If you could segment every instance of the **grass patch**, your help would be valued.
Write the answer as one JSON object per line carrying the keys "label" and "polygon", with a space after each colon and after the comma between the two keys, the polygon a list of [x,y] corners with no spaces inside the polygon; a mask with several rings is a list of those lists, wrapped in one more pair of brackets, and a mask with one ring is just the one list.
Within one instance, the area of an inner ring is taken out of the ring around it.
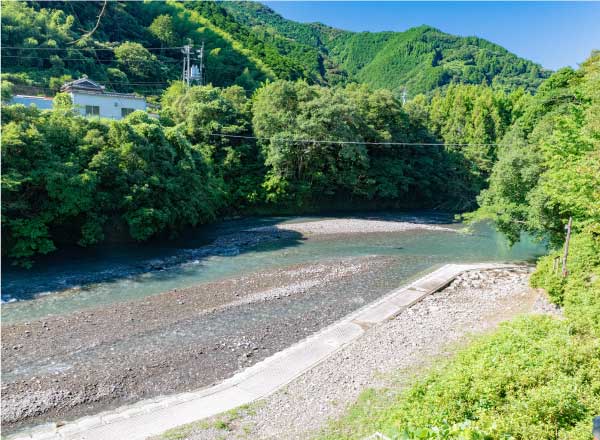
{"label": "grass patch", "polygon": [[[255,415],[259,403],[243,405],[228,411],[214,418],[191,423],[172,429],[155,438],[155,440],[183,440],[187,438],[197,431],[212,429],[224,431],[231,431],[233,428],[232,424],[236,421],[247,415]],[[243,425],[242,429],[246,432],[251,428]]]}

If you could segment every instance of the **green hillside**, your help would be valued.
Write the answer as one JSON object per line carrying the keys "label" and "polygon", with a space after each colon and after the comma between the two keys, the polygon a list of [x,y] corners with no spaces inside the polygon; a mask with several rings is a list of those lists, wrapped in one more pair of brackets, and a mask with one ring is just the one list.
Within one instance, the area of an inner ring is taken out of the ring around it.
{"label": "green hillside", "polygon": [[190,39],[198,46],[201,42],[205,43],[207,81],[217,86],[239,85],[251,91],[267,79],[293,79],[306,78],[314,82],[321,82],[318,51],[278,36],[264,36],[234,21],[217,3],[205,2],[178,3],[174,2],[108,2],[97,29],[92,33],[103,6],[103,2],[9,2],[3,5],[2,23],[3,71],[5,78],[20,86],[36,86],[36,91],[53,92],[68,78],[85,74],[119,91],[136,91],[147,94],[158,93],[167,87],[169,81],[180,78],[182,55],[179,48]]}
{"label": "green hillside", "polygon": [[285,19],[267,7],[256,2],[222,2],[223,7],[239,21],[255,29],[279,35],[318,49],[324,61],[326,79],[330,82],[352,80],[376,87],[397,90],[405,87],[411,95],[429,92],[434,89],[454,82],[474,84],[488,84],[511,90],[521,87],[533,92],[549,72],[536,64],[518,57],[500,46],[476,37],[461,37],[450,35],[428,26],[422,26],[402,32],[352,32],[336,29],[317,23],[302,24]]}
{"label": "green hillside", "polygon": [[312,83],[328,85],[358,82],[398,91],[406,87],[410,96],[455,82],[496,85],[511,90],[521,86],[532,92],[548,74],[540,66],[517,57],[501,47],[481,39],[452,36],[427,26],[411,29],[405,32],[355,33],[331,28],[321,24],[304,24],[285,19],[264,5],[252,2],[108,2],[103,12],[103,2],[58,2],[6,2],[2,9],[3,77],[28,92],[27,85],[34,93],[54,93],[65,80],[85,74],[117,91],[135,91],[150,95],[159,93],[180,76],[181,58],[179,47],[190,39],[197,46],[204,40],[206,49],[206,80],[217,86],[240,85],[247,90],[253,90],[267,79],[305,79]]}

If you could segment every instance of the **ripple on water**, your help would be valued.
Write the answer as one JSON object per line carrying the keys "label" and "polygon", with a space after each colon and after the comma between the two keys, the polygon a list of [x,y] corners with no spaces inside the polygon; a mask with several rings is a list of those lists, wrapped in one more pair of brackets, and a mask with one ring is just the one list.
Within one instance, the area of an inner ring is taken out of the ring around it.
{"label": "ripple on water", "polygon": [[[137,299],[169,290],[273,268],[337,258],[373,255],[385,255],[397,257],[402,263],[394,269],[407,277],[434,265],[450,262],[495,261],[519,261],[530,260],[543,253],[543,247],[526,238],[512,248],[508,246],[505,239],[487,225],[478,225],[473,234],[458,234],[432,230],[419,230],[339,236],[302,241],[287,239],[263,242],[246,249],[228,247],[225,252],[209,252],[205,250],[187,250],[161,258],[148,259],[156,270],[142,270],[143,264],[133,271],[120,260],[116,268],[108,270],[106,259],[100,262],[103,267],[102,276],[110,274],[109,281],[97,282],[98,275],[89,264],[81,270],[68,262],[62,267],[60,261],[53,262],[52,269],[36,266],[30,273],[4,271],[2,301],[6,304],[2,308],[2,320],[7,323],[38,318],[50,314],[61,314],[102,305]],[[393,276],[379,273],[383,277]],[[80,279],[92,280],[84,283]]]}

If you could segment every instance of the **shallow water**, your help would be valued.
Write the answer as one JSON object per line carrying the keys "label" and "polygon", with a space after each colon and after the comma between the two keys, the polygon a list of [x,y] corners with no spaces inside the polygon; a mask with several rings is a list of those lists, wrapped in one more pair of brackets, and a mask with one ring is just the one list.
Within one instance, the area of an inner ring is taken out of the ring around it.
{"label": "shallow water", "polygon": [[[377,255],[394,256],[396,263],[380,275],[387,284],[398,284],[423,271],[448,262],[504,261],[530,261],[545,252],[543,246],[526,237],[511,248],[505,238],[488,225],[482,224],[475,227],[471,233],[419,230],[402,232],[332,236],[306,240],[301,237],[260,244],[249,248],[232,247],[222,250],[219,255],[208,255],[194,252],[218,236],[244,228],[272,223],[283,219],[266,218],[240,222],[230,222],[189,235],[176,242],[138,246],[103,248],[59,254],[40,262],[30,271],[8,268],[3,271],[2,296],[3,300],[2,317],[4,323],[30,320],[53,314],[63,314],[102,305],[137,299],[169,290],[273,268],[338,258]],[[439,224],[449,222],[449,218],[428,215],[425,219]],[[287,222],[307,221],[307,218],[287,218]],[[458,231],[462,225],[445,225]],[[164,268],[150,271],[150,267]]]}

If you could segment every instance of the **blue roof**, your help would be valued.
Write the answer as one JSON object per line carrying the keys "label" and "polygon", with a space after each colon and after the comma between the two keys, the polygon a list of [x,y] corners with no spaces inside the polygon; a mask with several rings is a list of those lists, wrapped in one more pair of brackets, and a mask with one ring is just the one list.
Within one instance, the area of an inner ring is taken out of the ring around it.
{"label": "blue roof", "polygon": [[43,110],[48,110],[53,108],[53,102],[52,98],[37,96],[18,95],[14,95],[11,99],[11,104],[22,104],[26,106],[35,105],[38,109]]}

